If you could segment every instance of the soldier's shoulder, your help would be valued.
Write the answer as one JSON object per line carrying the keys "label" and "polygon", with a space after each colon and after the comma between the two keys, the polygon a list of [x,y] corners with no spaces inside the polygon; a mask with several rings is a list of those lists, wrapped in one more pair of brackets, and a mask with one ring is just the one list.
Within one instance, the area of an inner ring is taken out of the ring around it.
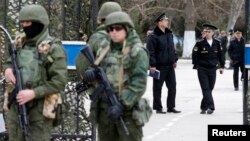
{"label": "soldier's shoulder", "polygon": [[100,39],[103,38],[108,38],[108,35],[106,31],[104,30],[100,30],[95,32],[90,36],[89,41],[94,41],[95,43],[95,41]]}
{"label": "soldier's shoulder", "polygon": [[146,47],[144,47],[142,43],[135,43],[131,49],[130,54],[131,52],[131,57],[136,57],[136,56],[145,54],[146,56],[148,53],[148,51]]}

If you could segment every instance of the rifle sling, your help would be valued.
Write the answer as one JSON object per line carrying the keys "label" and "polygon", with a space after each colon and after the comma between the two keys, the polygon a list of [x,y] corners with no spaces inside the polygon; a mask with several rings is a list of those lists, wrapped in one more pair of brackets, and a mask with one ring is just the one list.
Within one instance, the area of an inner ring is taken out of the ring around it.
{"label": "rifle sling", "polygon": [[127,55],[129,53],[130,49],[130,47],[126,47],[126,39],[123,43],[122,53],[123,53],[122,57],[122,61],[119,71],[119,83],[118,87],[119,85],[118,92],[119,92],[118,95],[120,96],[122,92],[122,86],[124,75],[124,70],[123,61],[123,57]]}

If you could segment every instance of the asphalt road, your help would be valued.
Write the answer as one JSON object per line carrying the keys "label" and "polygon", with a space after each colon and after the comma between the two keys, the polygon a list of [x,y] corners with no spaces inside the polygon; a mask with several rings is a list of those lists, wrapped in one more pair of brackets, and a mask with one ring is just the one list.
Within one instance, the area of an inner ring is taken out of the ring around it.
{"label": "asphalt road", "polygon": [[[216,109],[212,115],[204,115],[200,114],[200,104],[202,96],[201,89],[199,84],[197,75],[197,71],[192,69],[191,60],[179,60],[178,65],[176,69],[177,85],[176,108],[177,110],[181,110],[182,112],[178,114],[169,113],[165,114],[156,114],[155,110],[150,120],[143,129],[144,131],[144,136],[143,141],[207,141],[208,125],[214,125],[212,124],[221,125],[228,125],[243,124],[242,101],[242,85],[240,81],[240,91],[234,91],[233,82],[233,70],[225,70],[223,76],[217,72],[217,78],[214,90],[213,91],[213,96],[215,104],[215,109]],[[150,100],[152,106],[152,78],[149,77],[146,92],[144,96]],[[162,91],[162,101],[165,111],[166,109],[166,104],[167,90],[165,84]]]}

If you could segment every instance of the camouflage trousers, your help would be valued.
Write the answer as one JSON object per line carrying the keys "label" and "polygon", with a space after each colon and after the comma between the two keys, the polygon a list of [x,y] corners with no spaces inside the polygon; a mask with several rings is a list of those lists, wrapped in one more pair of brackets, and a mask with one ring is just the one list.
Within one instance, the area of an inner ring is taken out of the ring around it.
{"label": "camouflage trousers", "polygon": [[[51,120],[44,118],[41,111],[42,107],[42,106],[37,105],[39,106],[32,107],[32,109],[28,111],[28,120],[29,124],[28,129],[28,137],[29,141],[50,141],[51,139],[52,124],[52,120]],[[8,112],[7,123],[9,137],[9,141],[24,141],[22,129],[21,130],[20,125],[17,116],[17,108],[16,104],[12,104],[10,111]]]}
{"label": "camouflage trousers", "polygon": [[98,128],[98,141],[142,141],[143,134],[142,127],[143,126],[138,126],[132,118],[132,115],[125,113],[125,116],[123,116],[123,119],[128,129],[130,134],[128,135],[126,135],[123,128],[120,123],[121,122],[115,122],[110,120],[107,116],[107,109],[100,109],[98,119],[97,130]]}

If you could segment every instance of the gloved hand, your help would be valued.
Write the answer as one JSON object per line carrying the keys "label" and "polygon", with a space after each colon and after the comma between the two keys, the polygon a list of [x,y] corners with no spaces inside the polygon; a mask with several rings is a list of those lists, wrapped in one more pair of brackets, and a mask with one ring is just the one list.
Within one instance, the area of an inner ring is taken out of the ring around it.
{"label": "gloved hand", "polygon": [[118,103],[108,108],[108,117],[112,120],[117,121],[119,118],[123,113],[124,108],[121,103]]}
{"label": "gloved hand", "polygon": [[84,79],[88,82],[92,82],[96,80],[96,77],[95,72],[93,68],[91,68],[87,69],[84,73]]}

